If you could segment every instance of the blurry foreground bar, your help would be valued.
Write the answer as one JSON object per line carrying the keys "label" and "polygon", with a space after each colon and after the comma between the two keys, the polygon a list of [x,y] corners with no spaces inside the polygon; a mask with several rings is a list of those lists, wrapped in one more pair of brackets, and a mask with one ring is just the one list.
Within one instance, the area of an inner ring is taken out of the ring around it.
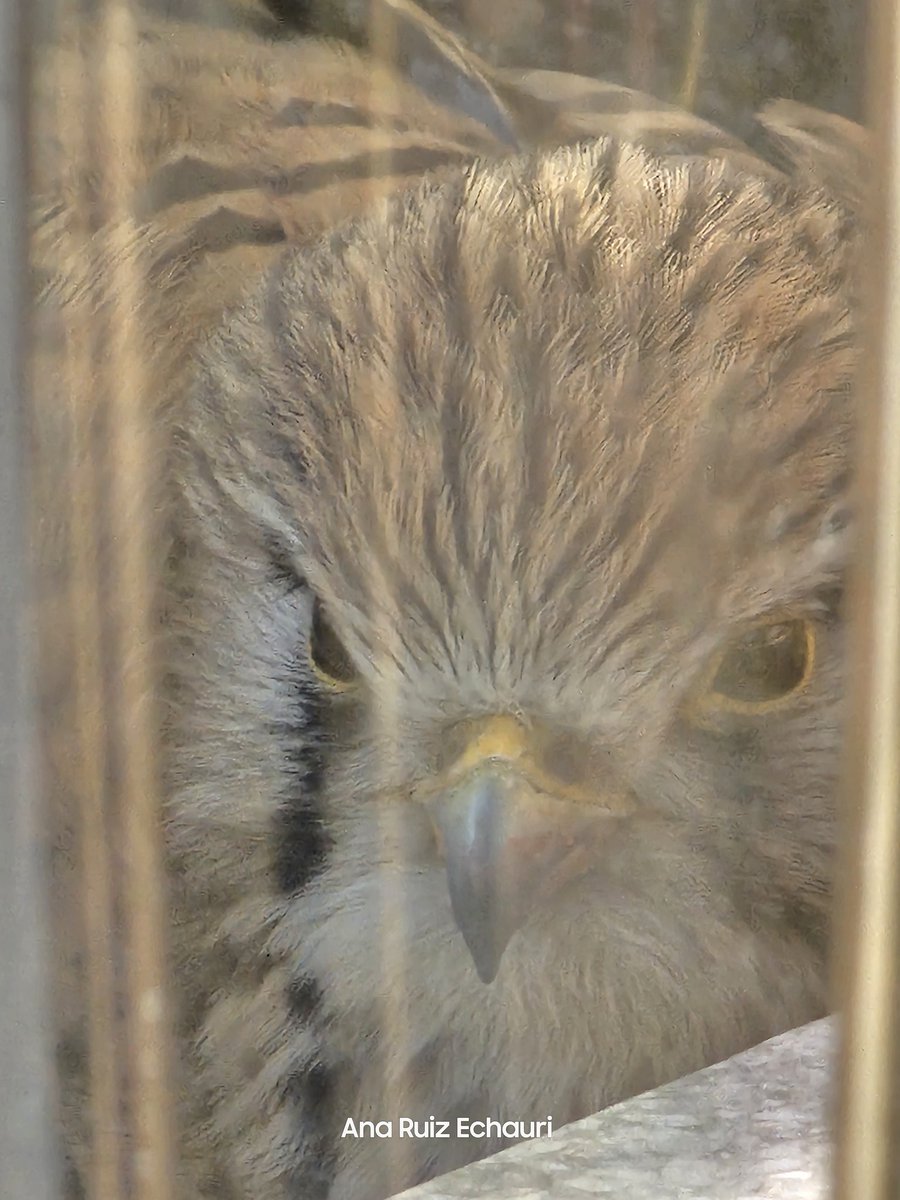
{"label": "blurry foreground bar", "polygon": [[869,106],[875,145],[871,241],[865,283],[870,316],[860,400],[857,573],[849,600],[854,632],[851,643],[852,687],[845,779],[845,820],[841,841],[834,998],[843,1014],[836,1168],[836,1200],[895,1200],[900,1193],[900,1059],[898,1055],[898,955],[900,951],[900,389],[900,14],[896,0],[872,0],[870,11]]}
{"label": "blurry foreground bar", "polygon": [[47,973],[46,912],[39,799],[35,775],[34,700],[26,562],[26,481],[23,470],[26,442],[23,333],[26,309],[25,238],[24,31],[25,0],[4,0],[0,7],[0,981],[0,1195],[5,1200],[47,1200],[56,1195],[50,1096],[49,1039],[46,1022]]}
{"label": "blurry foreground bar", "polygon": [[586,1200],[589,1196],[598,1200],[830,1200],[830,1132],[828,1122],[834,1032],[830,1022],[822,1021],[778,1037],[745,1053],[557,1131],[553,1137],[527,1142],[402,1194],[402,1200]]}

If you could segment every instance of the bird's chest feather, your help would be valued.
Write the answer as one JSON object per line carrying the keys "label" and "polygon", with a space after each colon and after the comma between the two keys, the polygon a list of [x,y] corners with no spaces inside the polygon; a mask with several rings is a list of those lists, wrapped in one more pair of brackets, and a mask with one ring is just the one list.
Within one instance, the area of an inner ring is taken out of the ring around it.
{"label": "bird's chest feather", "polygon": [[[327,1110],[315,1118],[331,1140],[334,1200],[367,1200],[495,1151],[508,1142],[503,1136],[457,1137],[458,1117],[528,1122],[552,1118],[556,1127],[764,1037],[773,1019],[785,1028],[821,1002],[820,965],[812,952],[773,933],[751,932],[716,891],[703,863],[672,830],[662,829],[621,848],[628,867],[611,868],[607,877],[592,877],[529,921],[512,939],[494,983],[482,984],[453,918],[444,875],[423,817],[407,804],[367,806],[331,824],[334,842],[322,872],[285,907],[267,945],[293,976],[315,981],[315,1004],[297,1018],[288,1016],[286,1036],[304,1044],[313,1029],[322,1040],[313,1055],[328,1081]],[[345,1133],[367,1122],[388,1122],[395,1134],[403,1121],[415,1121],[414,1132],[403,1139]],[[732,1006],[728,1020],[722,1021],[723,1003]]]}

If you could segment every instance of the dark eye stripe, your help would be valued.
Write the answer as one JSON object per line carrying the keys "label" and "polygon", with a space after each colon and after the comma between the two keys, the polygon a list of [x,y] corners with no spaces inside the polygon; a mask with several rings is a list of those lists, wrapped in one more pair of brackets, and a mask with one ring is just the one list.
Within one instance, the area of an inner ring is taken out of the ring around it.
{"label": "dark eye stripe", "polygon": [[321,800],[325,774],[325,764],[321,746],[326,739],[323,701],[307,691],[297,702],[289,739],[285,744],[288,768],[284,793],[274,815],[272,828],[274,880],[280,894],[297,895],[326,866],[332,846],[332,839],[327,827]]}

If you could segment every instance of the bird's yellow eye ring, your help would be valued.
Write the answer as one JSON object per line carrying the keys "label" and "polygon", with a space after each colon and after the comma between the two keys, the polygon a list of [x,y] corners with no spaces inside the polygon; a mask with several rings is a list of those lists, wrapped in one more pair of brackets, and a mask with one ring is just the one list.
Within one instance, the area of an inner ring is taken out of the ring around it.
{"label": "bird's yellow eye ring", "polygon": [[780,618],[756,622],[747,627],[724,647],[704,677],[697,704],[700,713],[726,712],[751,715],[763,714],[781,706],[806,688],[814,670],[816,651],[816,630],[809,619]]}
{"label": "bird's yellow eye ring", "polygon": [[308,642],[309,662],[317,678],[334,691],[347,691],[358,683],[358,673],[352,660],[329,620],[320,601],[316,598],[313,607]]}

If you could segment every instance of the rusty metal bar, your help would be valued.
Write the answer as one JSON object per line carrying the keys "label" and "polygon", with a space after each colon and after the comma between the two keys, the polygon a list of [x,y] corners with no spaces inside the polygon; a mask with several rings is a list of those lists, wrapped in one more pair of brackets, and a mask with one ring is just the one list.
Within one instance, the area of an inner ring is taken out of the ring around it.
{"label": "rusty metal bar", "polygon": [[853,600],[854,627],[850,650],[853,673],[846,775],[846,821],[836,957],[836,989],[843,1015],[836,1179],[836,1200],[895,1200],[900,1179],[897,1169],[897,960],[900,949],[900,604],[900,212],[900,14],[895,0],[873,0],[870,13],[869,106],[875,144],[871,250],[867,262],[868,335],[861,392],[858,456],[860,532]]}
{"label": "rusty metal bar", "polygon": [[52,1120],[48,987],[48,924],[46,898],[46,846],[36,774],[35,701],[26,539],[26,437],[24,332],[27,294],[25,216],[26,165],[25,100],[27,48],[25,0],[8,0],[0,6],[0,960],[2,964],[2,1020],[0,1024],[0,1194],[7,1200],[49,1200],[57,1194],[57,1160]]}

